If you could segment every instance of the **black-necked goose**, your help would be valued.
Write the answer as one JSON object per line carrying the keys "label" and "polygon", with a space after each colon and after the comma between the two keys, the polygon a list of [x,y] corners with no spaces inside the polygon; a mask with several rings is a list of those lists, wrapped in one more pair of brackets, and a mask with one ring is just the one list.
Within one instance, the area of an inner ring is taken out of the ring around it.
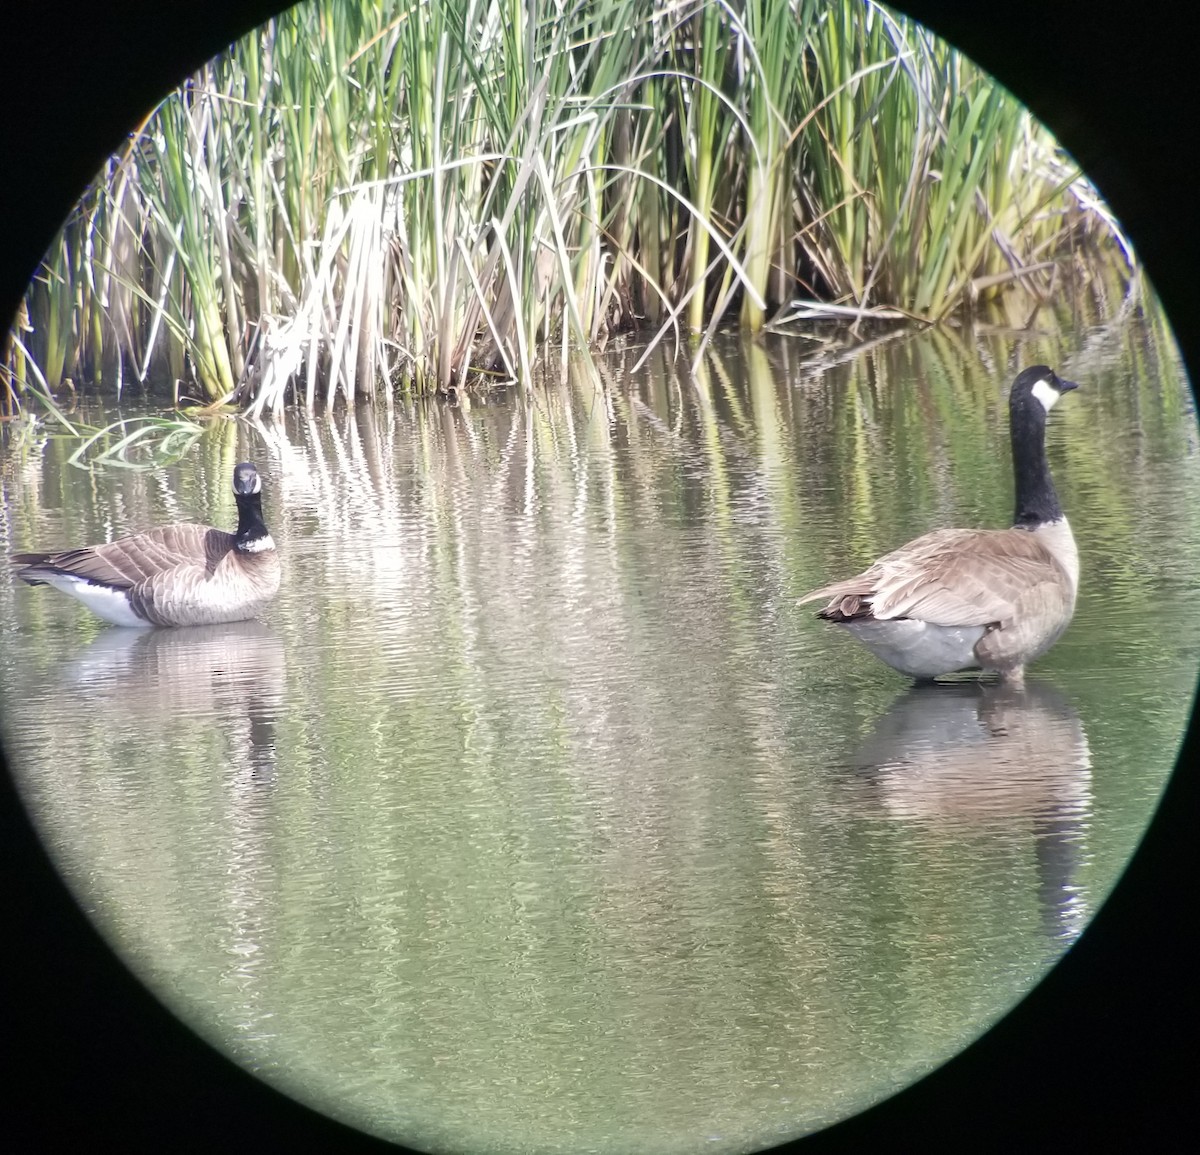
{"label": "black-necked goose", "polygon": [[1048,412],[1065,392],[1078,387],[1041,365],[1022,370],[1013,383],[1010,398],[1010,424],[1017,507],[1012,528],[1001,530],[937,529],[882,557],[861,574],[808,593],[798,604],[826,597],[830,600],[817,616],[844,626],[882,661],[902,673],[921,680],[964,669],[992,670],[1013,683],[1022,681],[1026,665],[1049,649],[1065,630],[1073,614],[1079,577],[1078,555],[1073,535],[1056,496],[1045,452],[1045,429]]}
{"label": "black-necked goose", "polygon": [[74,597],[103,619],[117,625],[142,627],[207,625],[244,620],[257,614],[277,593],[282,578],[279,557],[262,515],[260,479],[254,464],[241,463],[234,468],[233,485],[239,516],[236,534],[195,524],[177,524],[125,537],[114,542],[55,553],[23,553],[11,555],[18,576],[31,585],[48,584]]}

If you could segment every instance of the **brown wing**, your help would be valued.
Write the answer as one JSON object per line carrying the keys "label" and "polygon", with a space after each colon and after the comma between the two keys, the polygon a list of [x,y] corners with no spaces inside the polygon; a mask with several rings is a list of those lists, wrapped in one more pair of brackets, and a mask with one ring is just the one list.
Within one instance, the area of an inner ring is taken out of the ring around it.
{"label": "brown wing", "polygon": [[13,563],[21,567],[19,574],[24,580],[36,583],[39,579],[39,571],[72,575],[120,590],[127,590],[158,575],[184,567],[193,567],[211,573],[223,557],[233,548],[235,539],[232,534],[198,525],[181,524],[139,533],[110,543],[49,554],[13,554]]}
{"label": "brown wing", "polygon": [[820,615],[837,620],[868,616],[878,619],[914,618],[940,625],[985,626],[1010,622],[1030,590],[1045,584],[1058,585],[1064,573],[1043,545],[1032,534],[1010,530],[999,531],[951,529],[934,531],[881,558],[861,574],[805,595],[800,604],[823,597],[831,599]]}
{"label": "brown wing", "polygon": [[1031,660],[1049,648],[1065,629],[1073,615],[1075,596],[1068,583],[1061,580],[1041,580],[1026,587],[1017,598],[1013,615],[997,629],[990,631],[976,644],[976,655],[989,668],[1002,669]]}

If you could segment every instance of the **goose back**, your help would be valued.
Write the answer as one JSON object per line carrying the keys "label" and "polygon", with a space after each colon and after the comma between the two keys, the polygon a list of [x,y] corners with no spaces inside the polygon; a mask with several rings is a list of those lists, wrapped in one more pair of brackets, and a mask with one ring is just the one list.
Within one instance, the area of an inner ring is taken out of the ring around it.
{"label": "goose back", "polygon": [[1073,606],[1078,570],[1077,556],[1068,525],[1058,523],[1065,530],[1049,537],[1038,531],[945,529],[932,531],[882,558],[855,577],[823,587],[801,598],[798,605],[823,598],[830,599],[818,616],[834,622],[866,617],[882,620],[911,617],[938,625],[983,626],[1008,625],[1031,590],[1046,584],[1066,586]]}

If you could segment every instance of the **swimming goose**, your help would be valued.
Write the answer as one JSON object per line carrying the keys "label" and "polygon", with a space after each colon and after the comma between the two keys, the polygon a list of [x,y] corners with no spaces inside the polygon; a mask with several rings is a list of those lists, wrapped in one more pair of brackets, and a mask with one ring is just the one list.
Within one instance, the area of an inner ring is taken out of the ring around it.
{"label": "swimming goose", "polygon": [[280,558],[262,517],[261,482],[254,464],[241,463],[233,471],[233,486],[239,517],[236,534],[195,524],[177,524],[129,536],[113,542],[56,553],[24,553],[11,555],[17,576],[31,585],[48,584],[72,596],[109,623],[135,627],[207,625],[244,620],[257,614],[277,593],[281,577]]}
{"label": "swimming goose", "polygon": [[1014,526],[1001,530],[937,529],[882,557],[861,574],[810,592],[796,604],[828,598],[818,617],[843,625],[879,659],[898,671],[921,681],[970,667],[999,673],[1005,681],[1021,683],[1026,665],[1049,649],[1064,631],[1073,615],[1080,567],[1074,537],[1057,499],[1045,453],[1045,429],[1048,412],[1064,393],[1077,387],[1042,364],[1021,371],[1010,393],[1010,426],[1016,497]]}

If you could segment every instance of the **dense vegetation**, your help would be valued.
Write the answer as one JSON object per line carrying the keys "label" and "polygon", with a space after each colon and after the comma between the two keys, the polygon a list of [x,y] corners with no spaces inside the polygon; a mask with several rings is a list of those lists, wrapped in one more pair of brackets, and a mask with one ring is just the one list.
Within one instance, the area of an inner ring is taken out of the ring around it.
{"label": "dense vegetation", "polygon": [[1104,207],[1048,134],[1004,89],[921,27],[865,0],[655,0],[308,0],[242,40],[168,97],[105,166],[53,243],[28,293],[5,354],[8,406],[30,390],[48,403],[69,376],[100,385],[161,381],[204,403],[235,402],[258,414],[279,412],[291,390],[309,408],[396,385],[418,391],[458,387],[480,372],[527,379],[535,361],[602,344],[612,332],[637,325],[674,340],[736,320],[748,331],[789,328],[816,315],[941,320],[1017,283],[1036,303],[1089,246],[1129,254]]}

